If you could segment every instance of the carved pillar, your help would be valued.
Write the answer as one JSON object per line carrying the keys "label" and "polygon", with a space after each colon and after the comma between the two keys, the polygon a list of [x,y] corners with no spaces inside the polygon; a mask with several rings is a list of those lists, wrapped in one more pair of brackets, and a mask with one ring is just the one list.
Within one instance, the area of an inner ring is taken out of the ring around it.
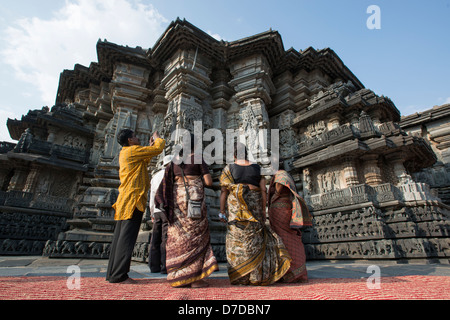
{"label": "carved pillar", "polygon": [[376,109],[375,109],[371,111],[370,114],[369,113],[371,120],[372,118],[373,126],[378,133],[379,127],[381,124],[381,114],[380,110]]}
{"label": "carved pillar", "polygon": [[403,152],[398,152],[386,156],[386,159],[392,164],[395,177],[397,178],[397,186],[402,194],[403,200],[407,201],[420,200],[436,200],[436,198],[431,192],[430,188],[428,184],[419,182],[415,182],[411,176],[407,172],[404,166],[404,162],[405,156]]}
{"label": "carved pillar", "polygon": [[90,157],[89,162],[94,165],[95,165],[99,162],[102,152],[105,141],[105,128],[107,124],[108,123],[104,120],[100,120],[97,125],[96,129],[96,133],[93,141],[93,145],[90,152]]}
{"label": "carved pillar", "polygon": [[23,190],[25,186],[28,174],[28,167],[23,166],[19,165],[14,168],[14,174],[10,181],[8,188],[8,191],[23,191]]}
{"label": "carved pillar", "polygon": [[33,192],[38,181],[39,173],[42,169],[41,166],[37,165],[32,165],[32,166],[29,172],[28,173],[25,184],[23,190],[25,192]]}
{"label": "carved pillar", "polygon": [[121,129],[136,129],[132,125],[133,120],[135,121],[137,114],[125,108],[118,108],[115,113],[113,119],[111,119],[105,128],[105,137],[104,148],[103,153],[101,159],[103,161],[110,161],[118,155],[120,150],[120,146],[117,141],[117,136]]}
{"label": "carved pillar", "polygon": [[352,111],[349,115],[350,123],[355,133],[359,133],[360,132],[359,127],[359,113],[356,111]]}
{"label": "carved pillar", "polygon": [[140,141],[142,145],[148,145],[152,132],[152,124],[150,118],[152,116],[148,108],[147,109],[137,113],[135,132],[136,130],[136,136],[139,137]]}
{"label": "carved pillar", "polygon": [[212,101],[211,105],[214,111],[213,124],[214,128],[221,130],[222,134],[225,134],[227,127],[227,110],[231,107],[230,99],[234,91],[229,87],[228,83],[231,78],[231,74],[226,70],[222,69],[220,70],[215,70],[212,74],[212,78],[213,82],[211,90]]}
{"label": "carved pillar", "polygon": [[362,157],[362,158],[364,162],[364,173],[365,183],[371,186],[375,186],[381,183],[382,182],[380,169],[378,165],[378,155],[376,154],[370,154]]}
{"label": "carved pillar", "polygon": [[333,113],[328,116],[328,130],[331,130],[340,126],[342,119],[343,119],[341,114],[336,112],[337,113]]}
{"label": "carved pillar", "polygon": [[404,184],[412,181],[412,180],[411,176],[407,173],[405,166],[404,168],[405,155],[401,152],[395,152],[397,153],[390,154],[385,156],[387,161],[391,164],[393,169],[394,175],[396,179],[396,184]]}
{"label": "carved pillar", "polygon": [[[165,69],[164,77],[160,83],[166,92],[165,98],[168,102],[168,107],[165,122],[166,130],[169,134],[170,139],[170,133],[177,129],[186,129],[194,133],[194,121],[203,121],[205,118],[204,106],[210,98],[209,89],[212,83],[209,77],[211,71],[207,60],[202,57],[201,53],[194,50],[180,50],[175,53],[167,64],[169,67]],[[179,132],[172,143],[181,143],[181,137]]]}
{"label": "carved pillar", "polygon": [[296,114],[291,110],[286,110],[276,116],[271,118],[270,122],[271,128],[275,129],[279,129],[279,150],[281,159],[286,159],[291,157],[298,152],[298,142],[296,134],[292,126],[292,124],[296,116]]}
{"label": "carved pillar", "polygon": [[[255,156],[258,152],[258,144],[256,143],[258,136],[258,131],[262,129],[270,129],[269,124],[269,119],[266,106],[272,104],[271,95],[276,91],[271,79],[272,72],[266,58],[262,55],[255,55],[235,62],[229,67],[233,78],[230,82],[236,93],[234,97],[240,106],[240,117],[239,128],[240,134],[245,137],[250,152]],[[268,130],[267,141],[267,145],[270,149],[269,140],[270,142],[270,130]]]}
{"label": "carved pillar", "polygon": [[153,91],[153,101],[152,110],[154,114],[152,132],[157,131],[162,135],[165,129],[164,122],[164,118],[167,112],[168,106],[168,102],[166,98],[165,99],[166,92],[161,84],[161,80],[163,79],[164,75],[162,71],[160,71],[155,73],[154,78],[154,85],[155,89]]}
{"label": "carved pillar", "polygon": [[[147,87],[149,72],[146,68],[129,64],[119,63],[116,66],[111,84],[111,90],[112,94],[111,101],[112,109],[114,116],[109,122],[106,129],[103,159],[113,159],[119,153],[120,147],[117,141],[117,136],[121,129],[127,128],[136,131],[136,135],[141,139],[141,145],[148,143],[149,127],[148,123],[149,121],[146,111],[148,95],[152,92]],[[143,128],[138,128],[141,124]]]}
{"label": "carved pillar", "polygon": [[343,165],[344,169],[344,177],[346,184],[348,187],[359,184],[359,182],[355,161],[355,157],[353,156],[348,156],[344,157]]}

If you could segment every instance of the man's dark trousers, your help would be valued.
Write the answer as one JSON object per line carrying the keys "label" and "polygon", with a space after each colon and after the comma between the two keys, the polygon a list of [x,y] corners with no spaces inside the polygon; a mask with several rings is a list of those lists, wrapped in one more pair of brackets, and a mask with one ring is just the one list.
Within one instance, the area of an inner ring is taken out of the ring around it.
{"label": "man's dark trousers", "polygon": [[139,231],[143,215],[144,213],[135,208],[131,219],[116,221],[115,229],[110,251],[109,260],[107,271],[106,280],[112,283],[122,282],[128,278],[128,273],[130,269],[132,255]]}
{"label": "man's dark trousers", "polygon": [[166,243],[167,237],[168,221],[166,216],[163,212],[159,211],[154,211],[154,221],[152,230],[152,234],[150,243],[149,262],[149,267],[151,272],[156,272],[167,273],[166,266]]}

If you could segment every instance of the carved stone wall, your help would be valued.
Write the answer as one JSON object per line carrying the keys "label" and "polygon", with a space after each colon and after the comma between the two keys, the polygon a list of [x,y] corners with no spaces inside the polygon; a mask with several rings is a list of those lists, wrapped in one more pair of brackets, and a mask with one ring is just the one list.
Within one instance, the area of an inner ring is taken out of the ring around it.
{"label": "carved stone wall", "polygon": [[17,168],[11,169],[13,173],[11,180],[19,175],[27,177],[19,180],[23,183],[9,184],[10,188],[0,192],[0,254],[41,254],[47,240],[57,238],[59,233],[67,229],[66,221],[72,214],[75,193],[78,177],[76,173],[59,169],[47,170],[45,166],[37,165],[31,165],[28,169],[28,175],[24,173],[26,169],[17,170]]}
{"label": "carved stone wall", "polygon": [[314,228],[307,229],[303,234],[303,239],[306,244],[306,248],[309,259],[381,259],[392,258],[396,259],[409,258],[448,258],[450,251],[450,225],[444,209],[438,205],[424,202],[420,205],[403,207],[399,206],[381,207],[366,203],[359,206],[349,206],[330,211],[315,212],[314,219]]}
{"label": "carved stone wall", "polygon": [[303,236],[309,259],[359,259],[448,258],[450,224],[448,219],[449,209],[424,182],[413,179],[420,160],[425,167],[434,164],[436,156],[427,142],[420,137],[410,136],[398,126],[399,115],[389,98],[375,96],[369,89],[355,90],[351,84],[340,82],[329,86],[312,97],[310,106],[294,120],[293,126],[298,128],[299,152],[292,164],[294,172],[301,174],[303,194],[314,216],[314,227],[304,230]]}
{"label": "carved stone wall", "polygon": [[[173,21],[152,49],[130,48],[103,41],[97,43],[98,62],[86,67],[78,65],[61,73],[56,107],[31,111],[20,120],[8,120],[8,127],[12,136],[19,140],[13,150],[6,145],[1,157],[0,227],[1,254],[38,253],[53,257],[108,258],[114,227],[112,204],[117,200],[119,146],[116,139],[119,130],[126,127],[134,130],[142,143],[146,145],[153,131],[158,130],[167,141],[164,153],[153,160],[150,167],[151,176],[162,167],[162,159],[181,139],[179,129],[195,130],[195,121],[201,121],[200,134],[211,128],[218,129],[224,137],[229,128],[242,135],[250,151],[257,153],[256,132],[264,129],[270,142],[270,129],[278,131],[280,156],[313,214],[314,226],[302,231],[308,259],[362,259],[449,258],[449,207],[445,204],[448,187],[446,166],[448,162],[447,107],[432,111],[436,121],[428,122],[414,115],[403,119],[392,101],[365,88],[331,49],[284,50],[280,35],[274,30],[232,42],[217,41],[186,21]],[[225,162],[211,163],[210,170],[214,181],[212,188],[205,188],[213,249],[219,261],[225,261],[225,225],[218,221],[220,187],[218,181]],[[147,210],[133,255],[135,260],[147,261],[152,224]]]}
{"label": "carved stone wall", "polygon": [[425,168],[412,174],[415,180],[425,183],[430,186],[432,191],[435,191],[444,204],[450,205],[450,124],[450,104],[446,104],[441,106],[436,106],[429,110],[411,115],[402,118],[400,125],[410,135],[420,137],[427,140],[437,157],[437,162],[431,167]]}

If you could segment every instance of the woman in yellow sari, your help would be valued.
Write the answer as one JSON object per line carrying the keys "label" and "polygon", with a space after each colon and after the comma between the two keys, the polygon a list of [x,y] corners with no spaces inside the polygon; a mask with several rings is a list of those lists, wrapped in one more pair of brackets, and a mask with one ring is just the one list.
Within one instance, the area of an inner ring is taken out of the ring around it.
{"label": "woman in yellow sari", "polygon": [[[280,237],[265,224],[266,218],[266,193],[265,180],[260,174],[260,165],[250,163],[245,156],[241,159],[237,159],[237,149],[235,145],[235,163],[226,166],[221,174],[220,181],[222,190],[220,199],[221,213],[221,221],[228,222],[226,238],[226,250],[228,265],[228,272],[231,284],[256,285],[269,285],[281,279],[289,269],[291,259]],[[227,204],[228,212],[224,211]]]}

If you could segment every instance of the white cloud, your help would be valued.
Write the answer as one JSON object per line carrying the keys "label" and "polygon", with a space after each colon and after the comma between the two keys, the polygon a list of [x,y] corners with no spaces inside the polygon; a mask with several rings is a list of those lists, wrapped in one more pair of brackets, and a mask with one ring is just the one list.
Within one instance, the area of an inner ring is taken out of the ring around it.
{"label": "white cloud", "polygon": [[212,33],[209,29],[207,32],[210,36],[219,41],[224,40],[219,34],[215,33]]}
{"label": "white cloud", "polygon": [[10,108],[0,107],[0,137],[1,137],[0,141],[4,141],[17,143],[18,142],[11,139],[6,123],[8,118],[15,119],[21,119],[18,115],[13,112],[8,109]]}
{"label": "white cloud", "polygon": [[36,17],[17,20],[15,26],[8,27],[5,31],[4,48],[0,53],[3,60],[13,67],[16,77],[33,85],[39,89],[43,100],[50,106],[54,103],[60,74],[65,69],[72,69],[76,63],[88,66],[93,61],[97,61],[96,46],[98,39],[105,39],[120,45],[127,45],[131,47],[140,46],[144,48],[151,48],[165,28],[164,26],[167,21],[153,6],[144,4],[139,0],[67,0],[64,7],[54,13],[51,19],[45,20]]}
{"label": "white cloud", "polygon": [[450,104],[450,97],[444,98],[442,96],[438,98],[437,101],[437,105],[439,105]]}

